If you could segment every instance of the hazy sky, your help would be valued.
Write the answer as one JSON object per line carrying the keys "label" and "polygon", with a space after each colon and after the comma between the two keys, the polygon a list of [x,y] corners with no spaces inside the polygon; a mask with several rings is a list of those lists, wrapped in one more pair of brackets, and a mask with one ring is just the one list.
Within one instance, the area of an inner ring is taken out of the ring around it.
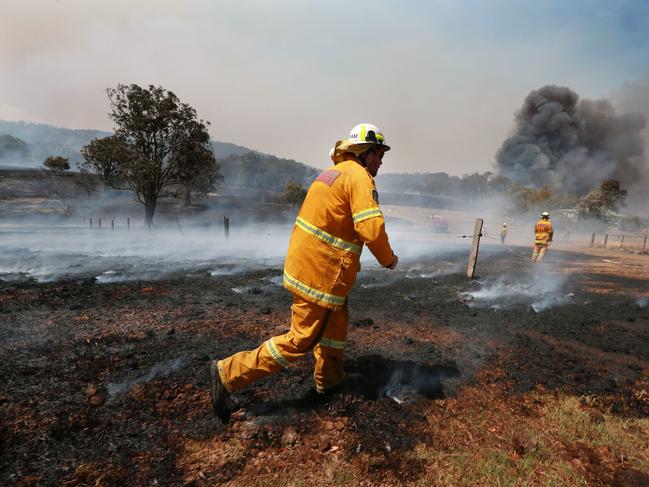
{"label": "hazy sky", "polygon": [[393,150],[384,161],[382,172],[449,172],[453,174],[489,170],[494,154],[512,127],[513,114],[530,91],[546,84],[567,85],[584,98],[605,98],[625,84],[645,78],[649,70],[649,1],[502,1],[363,1],[255,0],[3,0],[0,9],[0,119],[38,122],[73,128],[112,129],[105,90],[120,83],[159,84],[196,108],[200,117],[211,122],[211,137],[321,167],[328,165],[328,152],[335,139],[344,137],[355,123],[366,120],[381,126]]}

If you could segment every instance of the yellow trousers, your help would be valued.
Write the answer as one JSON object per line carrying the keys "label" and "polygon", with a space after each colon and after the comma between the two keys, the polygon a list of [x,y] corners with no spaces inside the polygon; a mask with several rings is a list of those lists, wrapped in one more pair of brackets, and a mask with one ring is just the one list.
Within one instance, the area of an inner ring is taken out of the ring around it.
{"label": "yellow trousers", "polygon": [[547,249],[547,245],[535,245],[534,248],[532,257],[532,261],[537,262],[541,262],[543,259]]}
{"label": "yellow trousers", "polygon": [[316,390],[322,392],[339,384],[344,380],[343,357],[348,327],[348,312],[347,303],[339,310],[335,311],[315,305],[294,294],[290,328],[286,334],[276,336],[267,340],[254,350],[240,352],[223,360],[218,361],[217,365],[222,382],[229,392],[234,392],[261,378],[276,372],[298,360],[306,353],[312,349],[316,361],[314,375]]}

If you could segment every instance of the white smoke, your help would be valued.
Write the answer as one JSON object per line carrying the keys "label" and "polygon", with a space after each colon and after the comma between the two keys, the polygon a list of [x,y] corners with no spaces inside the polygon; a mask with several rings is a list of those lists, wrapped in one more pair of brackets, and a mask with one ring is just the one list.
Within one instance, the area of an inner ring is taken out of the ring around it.
{"label": "white smoke", "polygon": [[140,229],[112,231],[108,228],[101,229],[67,225],[47,227],[43,226],[28,226],[2,225],[0,229],[0,280],[12,282],[32,279],[42,283],[66,279],[84,279],[93,278],[102,283],[158,279],[177,271],[198,270],[217,278],[247,270],[280,267],[286,252],[290,231],[289,225],[272,227],[260,225],[231,229],[229,240],[225,240],[222,228],[185,228],[181,234],[176,227],[156,229],[151,232]]}
{"label": "white smoke", "polygon": [[156,378],[165,377],[182,368],[187,363],[187,359],[183,356],[163,362],[159,362],[153,365],[147,374],[138,376],[120,383],[109,383],[107,386],[107,391],[110,397],[109,400],[113,400],[117,394],[121,394],[128,391],[136,385],[139,384],[148,382]]}
{"label": "white smoke", "polygon": [[232,291],[238,294],[259,294],[272,292],[278,287],[283,286],[283,275],[278,275],[280,276],[266,277],[262,278],[257,284],[253,284],[244,286],[240,286],[232,288]]}
{"label": "white smoke", "polygon": [[[32,280],[39,282],[51,282],[63,280],[94,280],[99,283],[110,283],[162,279],[174,273],[182,273],[186,276],[210,276],[216,279],[262,269],[282,269],[292,229],[292,222],[271,225],[255,224],[230,227],[230,240],[225,240],[222,226],[202,227],[185,222],[180,226],[173,222],[155,227],[152,231],[133,226],[128,230],[125,224],[112,230],[109,225],[101,228],[70,224],[68,220],[0,224],[0,281],[21,282]],[[416,225],[394,224],[388,219],[387,228],[393,248],[400,260],[396,272],[382,268],[368,249],[364,248],[361,259],[362,270],[359,276],[360,285],[366,287],[386,286],[402,278],[434,278],[463,271],[472,239],[457,237],[455,230],[469,234],[473,231],[473,219],[466,217],[464,221],[450,222],[455,226],[454,233],[434,234],[427,224]],[[502,247],[488,245],[492,240],[486,239],[481,250],[481,256],[503,252]],[[277,285],[276,282],[262,282],[259,286]],[[245,293],[248,289],[238,290]]]}
{"label": "white smoke", "polygon": [[462,294],[469,307],[483,307],[500,310],[522,305],[527,305],[537,313],[569,302],[573,294],[565,294],[563,289],[566,279],[564,275],[552,274],[548,272],[538,272],[530,275],[503,275],[480,283],[480,289]]}

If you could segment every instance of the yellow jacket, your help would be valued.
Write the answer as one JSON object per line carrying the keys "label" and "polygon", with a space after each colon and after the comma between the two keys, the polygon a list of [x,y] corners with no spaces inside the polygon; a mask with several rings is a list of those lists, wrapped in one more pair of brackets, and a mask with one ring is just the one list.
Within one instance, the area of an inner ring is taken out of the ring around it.
{"label": "yellow jacket", "polygon": [[312,184],[300,209],[291,237],[284,269],[284,287],[303,298],[320,306],[336,310],[342,307],[360,269],[360,254],[365,243],[381,265],[388,267],[393,263],[394,257],[385,229],[383,214],[380,209],[374,180],[366,169],[353,160],[346,160],[324,170]]}
{"label": "yellow jacket", "polygon": [[546,246],[552,241],[553,237],[553,229],[552,224],[549,220],[541,219],[535,224],[535,245]]}

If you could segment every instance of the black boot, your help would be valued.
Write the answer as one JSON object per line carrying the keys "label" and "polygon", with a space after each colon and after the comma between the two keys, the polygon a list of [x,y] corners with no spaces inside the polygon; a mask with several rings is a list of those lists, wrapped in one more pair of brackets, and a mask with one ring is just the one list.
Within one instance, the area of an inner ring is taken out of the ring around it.
{"label": "black boot", "polygon": [[225,387],[220,377],[216,360],[210,362],[209,366],[210,378],[209,382],[210,386],[212,405],[215,413],[221,420],[224,424],[228,423],[232,409],[230,394]]}

